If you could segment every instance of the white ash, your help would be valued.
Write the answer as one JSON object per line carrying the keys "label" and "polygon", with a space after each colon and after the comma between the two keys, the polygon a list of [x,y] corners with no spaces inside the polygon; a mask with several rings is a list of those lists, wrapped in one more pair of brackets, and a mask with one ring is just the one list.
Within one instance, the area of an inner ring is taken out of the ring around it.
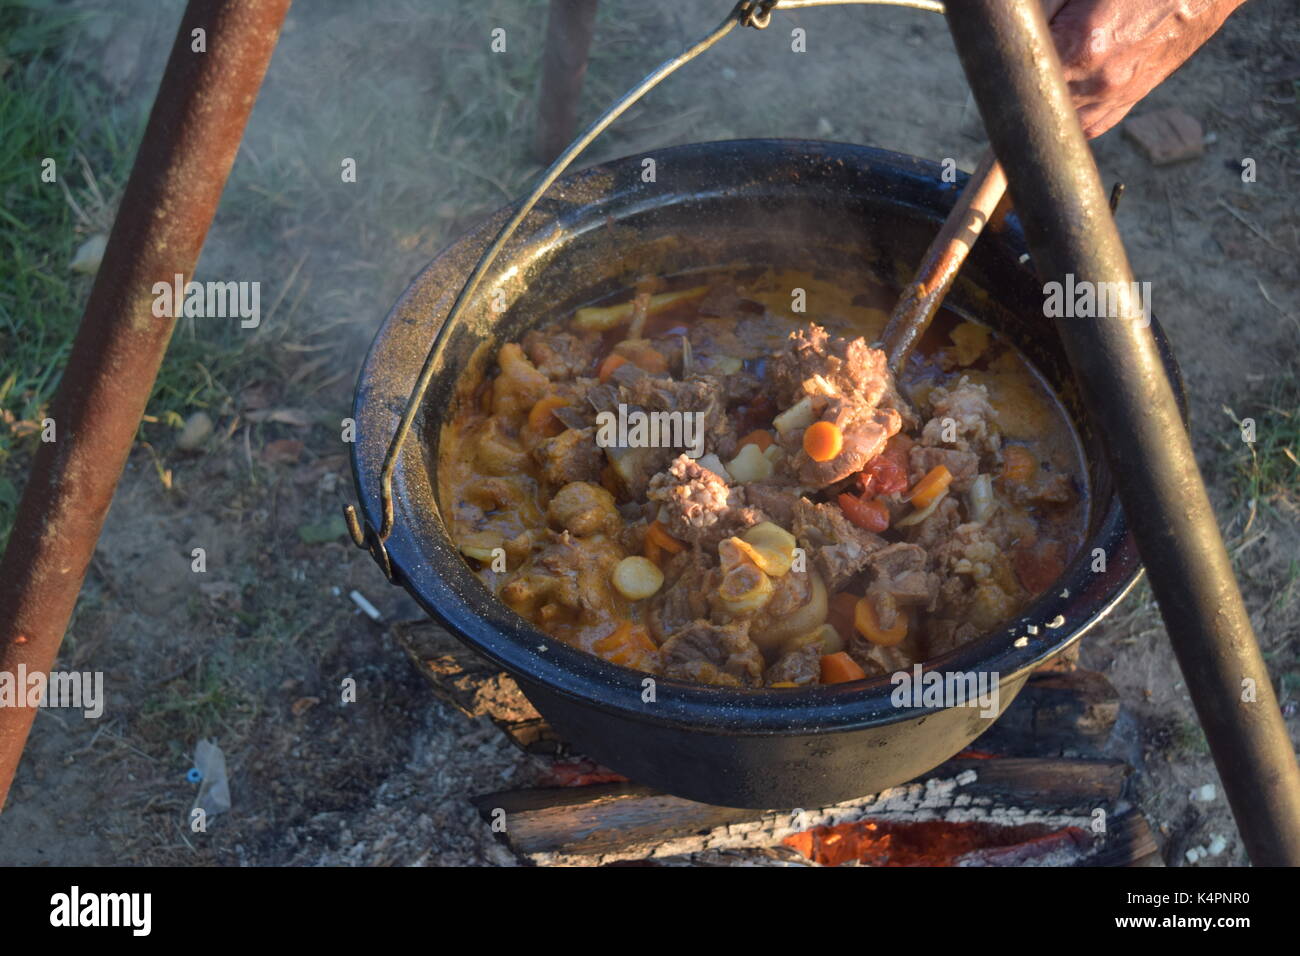
{"label": "white ash", "polygon": [[[612,853],[596,854],[543,853],[529,856],[535,864],[557,866],[597,866],[619,861],[672,859],[676,863],[695,858],[701,854],[778,847],[786,837],[820,826],[832,826],[870,818],[881,821],[916,822],[939,820],[952,823],[981,822],[1005,826],[1041,824],[1057,829],[1072,825],[1089,831],[1092,817],[1036,808],[1030,809],[997,805],[993,798],[960,792],[960,788],[978,781],[977,770],[967,769],[953,777],[908,784],[824,808],[803,810],[799,815],[782,811],[771,812],[756,820],[722,825],[704,834],[634,845]],[[1043,865],[1059,865],[1074,858],[1074,851],[1064,849],[1042,856]],[[776,865],[780,863],[758,861],[752,865]]]}

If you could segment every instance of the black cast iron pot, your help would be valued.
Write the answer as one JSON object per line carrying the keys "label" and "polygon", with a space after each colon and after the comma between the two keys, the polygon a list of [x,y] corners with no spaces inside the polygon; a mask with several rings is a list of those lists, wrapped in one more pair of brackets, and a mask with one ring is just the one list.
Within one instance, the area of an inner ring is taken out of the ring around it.
{"label": "black cast iron pot", "polygon": [[[964,184],[943,182],[935,163],[861,146],[798,141],[752,140],[691,145],[654,152],[656,182],[643,182],[644,155],[608,162],[562,178],[523,223],[480,288],[505,294],[503,313],[476,302],[444,339],[418,425],[402,452],[394,478],[395,525],[386,547],[394,576],[433,617],[515,678],[534,705],[576,749],[641,783],[711,804],[769,808],[811,807],[871,793],[916,778],[962,749],[992,724],[973,706],[905,708],[894,706],[890,678],[806,689],[736,691],[657,679],[653,701],[643,700],[643,674],[621,668],[548,638],[497,601],[475,577],[447,535],[435,494],[440,427],[454,407],[466,369],[479,369],[499,344],[518,339],[527,328],[650,276],[726,267],[783,266],[830,277],[870,274],[901,289]],[[1088,456],[1092,501],[1087,543],[1056,585],[1007,626],[924,666],[940,671],[994,674],[1004,710],[1035,668],[1073,644],[1121,599],[1140,573],[1136,550],[1050,321],[1043,317],[1043,289],[1026,261],[1023,237],[1013,216],[1000,229],[985,231],[946,304],[1009,337],[1056,389],[1079,429]],[[380,527],[379,470],[425,356],[468,273],[511,210],[504,210],[444,251],[418,276],[387,318],[371,346],[356,391],[353,465],[363,519]],[[1177,370],[1162,332],[1152,323],[1167,370],[1182,395]],[[1105,570],[1093,572],[1096,548],[1105,554]]]}

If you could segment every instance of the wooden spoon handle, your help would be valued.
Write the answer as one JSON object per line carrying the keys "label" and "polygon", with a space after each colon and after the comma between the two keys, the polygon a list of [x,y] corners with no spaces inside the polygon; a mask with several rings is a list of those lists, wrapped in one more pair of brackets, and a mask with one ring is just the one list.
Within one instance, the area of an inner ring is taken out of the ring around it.
{"label": "wooden spoon handle", "polygon": [[966,257],[1005,194],[1007,184],[1004,172],[990,149],[984,155],[948,217],[927,250],[914,278],[900,296],[882,336],[890,367],[896,375],[901,372],[909,354],[924,333],[951,287]]}

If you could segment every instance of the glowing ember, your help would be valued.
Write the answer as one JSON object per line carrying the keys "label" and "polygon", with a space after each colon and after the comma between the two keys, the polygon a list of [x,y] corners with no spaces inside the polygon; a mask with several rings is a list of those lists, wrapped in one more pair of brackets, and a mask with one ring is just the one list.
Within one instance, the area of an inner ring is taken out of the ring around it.
{"label": "glowing ember", "polygon": [[918,822],[858,821],[833,826],[819,827],[789,836],[782,842],[814,862],[834,866],[853,861],[872,866],[952,866],[964,863],[982,863],[986,865],[1016,865],[1061,850],[1081,852],[1088,848],[1090,839],[1082,829],[1072,826],[1057,828],[1042,824],[1004,826],[981,822],[922,821]]}

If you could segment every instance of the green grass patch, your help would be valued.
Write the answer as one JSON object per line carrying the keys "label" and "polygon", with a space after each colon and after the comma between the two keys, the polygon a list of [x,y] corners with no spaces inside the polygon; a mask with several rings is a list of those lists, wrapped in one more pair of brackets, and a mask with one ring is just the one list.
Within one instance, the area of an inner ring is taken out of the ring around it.
{"label": "green grass patch", "polygon": [[[124,137],[123,131],[136,127],[76,65],[76,51],[64,43],[77,19],[63,9],[37,3],[0,5],[0,405],[0,544],[7,538],[20,483],[36,437],[25,423],[38,422],[59,382],[91,280],[68,270],[76,250],[88,237],[106,229],[112,217],[111,201],[127,178],[135,136]],[[42,182],[44,160],[54,160],[55,182]]]}
{"label": "green grass patch", "polygon": [[1225,443],[1230,453],[1229,476],[1234,492],[1259,506],[1300,506],[1300,378],[1288,376],[1276,379],[1264,397],[1248,401],[1242,406],[1240,418],[1235,410],[1225,408],[1225,412],[1242,428],[1248,419],[1254,423],[1255,439],[1253,443]]}
{"label": "green grass patch", "polygon": [[[145,124],[147,103],[122,104],[84,64],[97,54],[77,30],[79,15],[40,0],[17,3],[8,0],[0,5],[0,550],[8,538],[20,490],[39,438],[39,425],[57,388],[94,277],[69,269],[76,252],[90,237],[107,236]],[[149,402],[151,438],[177,424],[188,411],[212,406],[227,395],[226,385],[237,378],[275,370],[266,336],[241,335],[238,327],[206,325],[197,329],[180,324]],[[46,159],[54,160],[55,181],[41,180]]]}

